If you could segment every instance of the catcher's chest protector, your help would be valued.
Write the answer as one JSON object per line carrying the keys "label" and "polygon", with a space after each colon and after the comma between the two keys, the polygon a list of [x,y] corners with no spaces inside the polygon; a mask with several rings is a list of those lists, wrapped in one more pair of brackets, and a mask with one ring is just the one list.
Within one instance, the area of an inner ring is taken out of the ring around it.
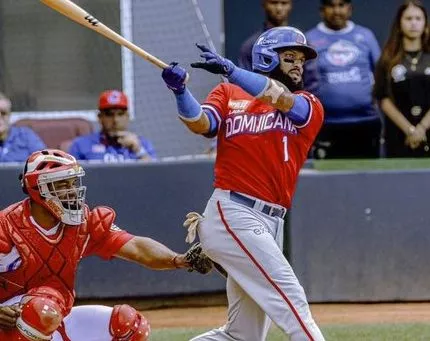
{"label": "catcher's chest protector", "polygon": [[15,246],[21,258],[21,265],[15,270],[8,272],[0,273],[0,302],[26,292],[32,288],[42,286],[50,286],[59,290],[66,300],[67,311],[70,311],[74,301],[74,283],[78,264],[90,236],[86,222],[76,227],[63,227],[62,236],[56,243],[46,239],[29,223],[28,219],[24,214],[24,203],[13,207],[6,213],[8,236],[11,241],[11,245]]}

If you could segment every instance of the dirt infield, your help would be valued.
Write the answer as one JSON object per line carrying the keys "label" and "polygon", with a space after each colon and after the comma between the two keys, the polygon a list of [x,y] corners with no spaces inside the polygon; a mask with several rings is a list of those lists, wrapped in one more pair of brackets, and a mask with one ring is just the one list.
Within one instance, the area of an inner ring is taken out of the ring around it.
{"label": "dirt infield", "polygon": [[[322,325],[327,324],[392,323],[412,323],[417,322],[430,323],[430,303],[404,303],[400,304],[315,304],[310,307],[317,322]],[[186,327],[190,326],[197,327],[212,327],[221,325],[225,322],[226,310],[226,305],[221,306],[209,307],[170,308],[149,310],[142,310],[143,314],[149,319],[153,328],[163,328]]]}
{"label": "dirt infield", "polygon": [[[225,324],[227,301],[225,293],[216,294],[160,298],[115,300],[103,301],[80,301],[79,304],[103,304],[113,306],[114,304],[125,303],[131,305],[143,313],[150,321],[153,328],[198,327],[204,328],[218,326]],[[337,304],[312,304],[311,308],[313,315],[318,324],[364,324],[387,323],[430,323],[430,302],[424,303],[401,303]]]}

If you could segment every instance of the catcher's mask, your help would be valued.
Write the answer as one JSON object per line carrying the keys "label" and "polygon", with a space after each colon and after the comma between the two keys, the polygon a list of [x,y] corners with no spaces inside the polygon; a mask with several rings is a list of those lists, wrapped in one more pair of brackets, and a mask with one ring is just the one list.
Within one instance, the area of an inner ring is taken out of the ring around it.
{"label": "catcher's mask", "polygon": [[46,149],[32,153],[27,160],[24,167],[23,172],[20,176],[21,184],[24,193],[28,194],[33,201],[43,206],[53,215],[66,225],[80,225],[84,220],[84,207],[86,187],[82,185],[82,178],[85,174],[83,168],[79,165],[74,157],[60,150],[52,149]]}
{"label": "catcher's mask", "polygon": [[299,30],[293,27],[287,26],[282,26],[269,29],[261,34],[253,46],[252,53],[252,65],[253,71],[268,73],[272,72],[280,63],[278,52],[287,48],[299,50],[304,53],[306,60],[317,58],[317,52],[307,44],[306,36]]}

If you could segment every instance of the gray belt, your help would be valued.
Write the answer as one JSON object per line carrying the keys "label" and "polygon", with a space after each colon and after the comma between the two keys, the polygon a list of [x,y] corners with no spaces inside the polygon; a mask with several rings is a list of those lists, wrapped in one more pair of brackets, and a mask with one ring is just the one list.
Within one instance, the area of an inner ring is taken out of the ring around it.
{"label": "gray belt", "polygon": [[[251,208],[258,209],[255,207],[256,200],[250,198],[236,192],[232,191],[230,191],[230,198],[231,200],[244,205]],[[279,217],[283,219],[288,211],[284,208],[280,208],[266,204],[263,207],[259,208],[260,211],[270,216],[272,216]]]}

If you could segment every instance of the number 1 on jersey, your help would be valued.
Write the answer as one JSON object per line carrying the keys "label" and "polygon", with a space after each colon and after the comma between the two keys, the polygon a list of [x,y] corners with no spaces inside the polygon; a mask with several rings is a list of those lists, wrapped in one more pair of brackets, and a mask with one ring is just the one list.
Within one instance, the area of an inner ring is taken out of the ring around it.
{"label": "number 1 on jersey", "polygon": [[288,147],[288,137],[286,136],[284,136],[282,140],[283,141],[284,151],[284,162],[287,162],[289,160]]}

